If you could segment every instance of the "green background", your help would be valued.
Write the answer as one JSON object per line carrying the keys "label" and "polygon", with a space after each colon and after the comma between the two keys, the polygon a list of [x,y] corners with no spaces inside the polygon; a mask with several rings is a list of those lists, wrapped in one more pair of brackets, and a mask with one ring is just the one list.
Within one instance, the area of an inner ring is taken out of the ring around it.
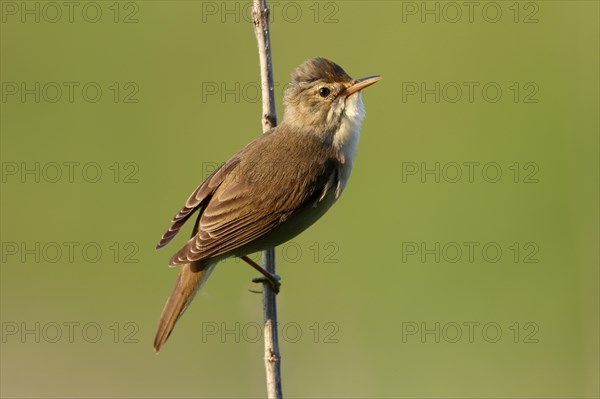
{"label": "green background", "polygon": [[[287,397],[562,397],[599,397],[598,218],[599,5],[597,1],[477,2],[471,22],[465,6],[459,19],[452,4],[439,2],[350,1],[274,3],[272,41],[278,112],[282,115],[281,94],[294,67],[313,56],[325,56],[339,63],[354,78],[380,73],[385,79],[363,93],[367,112],[353,176],[340,202],[317,224],[276,253],[283,286],[279,297],[283,385]],[[184,243],[190,228],[159,253],[153,248],[173,216],[209,170],[261,133],[258,59],[252,26],[241,13],[248,3],[185,1],[158,1],[77,3],[71,23],[66,13],[54,23],[54,11],[40,3],[40,22],[30,15],[21,21],[21,8],[37,3],[3,2],[1,33],[1,157],[3,163],[1,301],[2,336],[0,393],[4,397],[264,397],[263,340],[256,341],[256,326],[261,324],[261,297],[248,291],[256,274],[239,260],[221,263],[159,356],[151,348],[159,314],[177,274],[166,266],[170,256]],[[8,93],[21,84],[78,82],[72,103],[66,90],[56,103],[51,84],[36,104],[34,96]],[[95,104],[82,97],[81,86],[96,81],[104,94]],[[429,90],[440,81],[440,99],[406,93],[423,82]],[[482,97],[482,87],[492,81],[503,90],[497,102]],[[455,103],[452,88],[477,81],[472,102],[466,89]],[[71,182],[63,165],[61,178],[54,179],[54,165],[78,162]],[[438,162],[441,176],[405,173],[411,167],[434,169]],[[84,6],[93,20],[96,5],[103,14],[94,24],[81,17]],[[464,162],[479,162],[470,182]],[[40,176],[19,173],[39,163]],[[477,243],[472,261],[464,242]],[[86,181],[94,178],[96,164],[103,174],[96,184]],[[461,165],[462,177],[452,183],[456,164]],[[502,177],[495,183],[487,181],[499,167]],[[498,22],[490,22],[497,6],[503,12]],[[439,8],[439,20],[422,10]],[[96,245],[103,253],[94,263]],[[75,247],[72,260],[65,245]],[[497,246],[503,255],[494,263]]]}

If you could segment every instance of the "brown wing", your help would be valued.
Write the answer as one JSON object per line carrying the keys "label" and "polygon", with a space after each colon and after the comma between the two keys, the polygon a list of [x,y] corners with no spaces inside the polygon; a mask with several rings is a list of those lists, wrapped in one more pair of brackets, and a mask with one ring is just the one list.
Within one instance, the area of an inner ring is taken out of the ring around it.
{"label": "brown wing", "polygon": [[184,206],[172,220],[172,224],[169,228],[163,235],[155,249],[160,249],[169,243],[177,234],[185,223],[195,211],[202,208],[209,201],[211,196],[220,185],[230,171],[234,169],[239,163],[239,158],[234,158],[222,165],[209,176],[189,197]]}
{"label": "brown wing", "polygon": [[313,206],[325,197],[326,192],[336,189],[338,177],[337,168],[332,162],[324,162],[318,165],[304,163],[296,164],[291,168],[274,168],[259,162],[254,165],[244,165],[228,175],[206,204],[200,216],[198,233],[179,251],[171,258],[170,265],[182,264],[218,256],[240,247],[265,234],[287,219],[296,211],[306,206]]}

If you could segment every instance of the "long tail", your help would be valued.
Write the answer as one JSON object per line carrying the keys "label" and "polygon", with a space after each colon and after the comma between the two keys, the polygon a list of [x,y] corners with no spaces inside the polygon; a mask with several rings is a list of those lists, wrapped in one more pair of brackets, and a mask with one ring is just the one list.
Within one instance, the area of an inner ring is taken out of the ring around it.
{"label": "long tail", "polygon": [[175,285],[171,294],[162,312],[154,342],[154,349],[158,353],[170,335],[176,323],[193,299],[196,293],[204,284],[210,275],[216,264],[216,263],[195,262],[181,265],[181,269]]}

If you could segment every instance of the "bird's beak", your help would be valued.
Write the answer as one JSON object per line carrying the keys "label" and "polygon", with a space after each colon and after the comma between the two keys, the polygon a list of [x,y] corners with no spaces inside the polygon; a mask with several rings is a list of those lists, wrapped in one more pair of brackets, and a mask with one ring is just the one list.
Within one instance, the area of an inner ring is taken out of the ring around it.
{"label": "bird's beak", "polygon": [[382,77],[377,75],[378,76],[372,76],[352,81],[350,86],[348,86],[342,94],[347,97],[355,93],[360,91],[365,88],[372,85],[382,79]]}

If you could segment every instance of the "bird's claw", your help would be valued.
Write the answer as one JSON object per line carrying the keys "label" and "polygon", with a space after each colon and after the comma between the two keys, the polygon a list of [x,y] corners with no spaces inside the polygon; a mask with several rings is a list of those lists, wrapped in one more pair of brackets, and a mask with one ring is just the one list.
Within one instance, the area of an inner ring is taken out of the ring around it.
{"label": "bird's claw", "polygon": [[257,283],[269,283],[273,291],[277,294],[279,293],[281,284],[281,277],[278,275],[272,274],[270,278],[264,277],[260,277],[254,278],[253,277],[252,282]]}

